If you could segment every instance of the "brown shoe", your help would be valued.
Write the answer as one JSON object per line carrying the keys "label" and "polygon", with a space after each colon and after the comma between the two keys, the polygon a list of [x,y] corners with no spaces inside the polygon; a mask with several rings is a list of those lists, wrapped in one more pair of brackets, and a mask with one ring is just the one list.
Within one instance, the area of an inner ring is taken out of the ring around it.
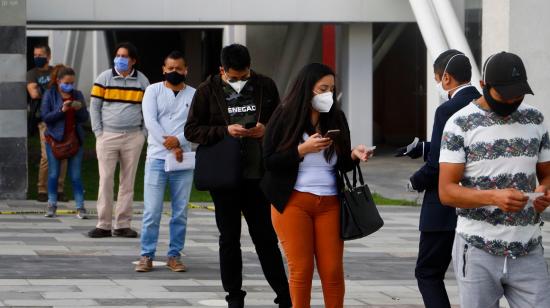
{"label": "brown shoe", "polygon": [[151,271],[153,267],[152,260],[150,257],[145,256],[141,256],[138,263],[135,268],[135,271],[138,272],[147,272]]}
{"label": "brown shoe", "polygon": [[48,197],[47,193],[38,193],[37,197],[37,201],[40,202],[46,202],[48,201]]}
{"label": "brown shoe", "polygon": [[185,272],[187,271],[187,267],[183,264],[180,257],[168,257],[168,259],[166,265],[168,268],[174,272]]}

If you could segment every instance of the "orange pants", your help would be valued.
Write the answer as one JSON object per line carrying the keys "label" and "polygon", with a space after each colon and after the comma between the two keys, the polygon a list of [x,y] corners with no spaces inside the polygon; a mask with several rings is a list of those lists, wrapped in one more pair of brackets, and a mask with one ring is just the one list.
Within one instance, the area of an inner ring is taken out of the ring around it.
{"label": "orange pants", "polygon": [[340,203],[337,196],[318,196],[313,194],[294,191],[289,200],[282,214],[272,207],[272,222],[279,239],[282,245],[287,259],[290,274],[289,284],[292,301],[294,308],[310,308],[311,290],[315,259],[322,285],[325,308],[343,308],[345,290],[343,266],[343,241],[340,237]]}

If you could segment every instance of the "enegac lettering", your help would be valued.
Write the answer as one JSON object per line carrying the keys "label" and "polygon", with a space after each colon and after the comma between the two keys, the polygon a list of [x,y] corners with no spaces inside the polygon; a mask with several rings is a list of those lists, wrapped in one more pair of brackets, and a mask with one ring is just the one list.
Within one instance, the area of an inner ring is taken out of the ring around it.
{"label": "enegac lettering", "polygon": [[254,105],[248,105],[248,106],[230,107],[228,107],[228,112],[229,114],[238,113],[248,112],[252,111],[256,111],[256,106]]}

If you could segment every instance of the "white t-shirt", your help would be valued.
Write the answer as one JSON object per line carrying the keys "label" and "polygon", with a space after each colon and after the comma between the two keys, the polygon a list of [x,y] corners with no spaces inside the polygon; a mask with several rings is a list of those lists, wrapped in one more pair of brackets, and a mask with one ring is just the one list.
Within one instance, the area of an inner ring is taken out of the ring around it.
{"label": "white t-shirt", "polygon": [[[537,163],[550,161],[550,142],[542,113],[532,106],[522,103],[518,109],[508,117],[501,117],[491,111],[484,110],[474,101],[453,115],[447,122],[442,136],[440,162],[445,163],[465,163],[465,168],[461,186],[483,190],[513,188],[526,192],[533,192],[537,186],[536,169]],[[495,206],[488,206],[472,209],[457,209],[458,218],[456,232],[471,245],[496,255],[517,257],[527,254],[541,243],[540,216],[536,213],[530,200],[523,210],[517,213],[504,212]]]}
{"label": "white t-shirt", "polygon": [[[338,194],[336,175],[336,170],[335,166],[337,162],[337,155],[335,152],[328,163],[324,156],[324,150],[316,153],[309,153],[305,155],[303,160],[299,165],[298,176],[294,188],[297,191],[310,193],[319,196],[332,196]],[[303,138],[306,140],[310,135],[304,134]]]}

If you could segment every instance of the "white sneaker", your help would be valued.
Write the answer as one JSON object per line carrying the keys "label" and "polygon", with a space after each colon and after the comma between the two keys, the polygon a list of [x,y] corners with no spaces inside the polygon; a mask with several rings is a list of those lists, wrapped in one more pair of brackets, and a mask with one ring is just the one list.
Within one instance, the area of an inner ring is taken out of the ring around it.
{"label": "white sneaker", "polygon": [[76,217],[79,219],[88,219],[87,210],[83,207],[84,208],[77,209],[77,212]]}

